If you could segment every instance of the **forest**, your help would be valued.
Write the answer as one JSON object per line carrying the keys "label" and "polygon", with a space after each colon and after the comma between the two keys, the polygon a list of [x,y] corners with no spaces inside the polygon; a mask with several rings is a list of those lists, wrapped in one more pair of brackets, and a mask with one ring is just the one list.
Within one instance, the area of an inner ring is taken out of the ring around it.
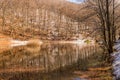
{"label": "forest", "polygon": [[120,0],[0,0],[0,80],[120,80],[120,22]]}

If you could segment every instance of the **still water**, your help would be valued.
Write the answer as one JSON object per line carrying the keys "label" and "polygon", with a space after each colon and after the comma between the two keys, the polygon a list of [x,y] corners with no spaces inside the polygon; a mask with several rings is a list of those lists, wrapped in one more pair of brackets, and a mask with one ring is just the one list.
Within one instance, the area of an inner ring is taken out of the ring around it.
{"label": "still water", "polygon": [[[0,80],[67,80],[64,76],[63,78],[62,75],[68,74],[66,73],[63,74],[62,72],[67,72],[72,71],[72,69],[73,67],[78,70],[78,69],[82,71],[86,70],[94,65],[94,61],[99,61],[99,57],[97,53],[101,51],[100,50],[96,45],[91,45],[83,46],[75,44],[71,44],[67,43],[68,44],[62,43],[54,43],[50,42],[52,43],[46,43],[36,47],[32,46],[21,46],[12,48],[4,51],[0,53]],[[78,78],[75,78],[75,79],[68,77],[71,79],[67,79],[70,80],[74,80]],[[93,65],[90,64],[92,63]]]}

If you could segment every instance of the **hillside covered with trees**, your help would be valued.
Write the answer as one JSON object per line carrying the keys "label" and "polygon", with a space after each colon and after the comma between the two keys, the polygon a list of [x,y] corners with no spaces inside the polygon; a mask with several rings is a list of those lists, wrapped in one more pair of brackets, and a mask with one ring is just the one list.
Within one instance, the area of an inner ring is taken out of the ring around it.
{"label": "hillside covered with trees", "polygon": [[[87,18],[85,13],[87,13],[87,10],[82,9],[84,6],[84,4],[79,5],[68,2],[63,0],[64,1],[53,1],[47,0],[49,1],[33,0],[20,0],[22,1],[14,0],[3,0],[1,1],[0,2],[0,17],[1,25],[0,29],[1,33],[7,34],[16,39],[28,39],[36,37],[37,38],[42,39],[59,40],[63,39],[66,40],[77,39],[77,36],[79,39],[80,34],[83,34],[83,32],[85,36],[87,36],[91,30],[90,30],[88,26],[92,24],[90,23],[86,23],[87,21],[83,20]],[[93,14],[90,13],[88,17],[89,17]],[[92,27],[91,29],[93,29]],[[46,3],[47,2],[49,3]]]}

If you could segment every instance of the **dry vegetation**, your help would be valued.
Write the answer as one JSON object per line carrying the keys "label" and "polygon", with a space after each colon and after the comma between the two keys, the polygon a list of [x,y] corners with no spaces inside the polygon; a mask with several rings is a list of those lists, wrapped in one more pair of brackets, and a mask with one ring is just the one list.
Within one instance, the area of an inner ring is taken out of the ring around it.
{"label": "dry vegetation", "polygon": [[6,0],[7,1],[2,0],[0,3],[1,8],[0,10],[1,14],[0,15],[1,23],[0,32],[4,34],[8,35],[14,38],[15,39],[19,39],[23,40],[27,39],[36,38],[44,40],[69,40],[73,38],[71,37],[79,37],[79,34],[84,34],[84,36],[88,36],[86,35],[92,30],[87,30],[89,29],[85,27],[89,24],[84,23],[86,22],[81,23],[86,17],[82,14],[86,13],[87,10],[81,10],[81,9],[84,5],[85,4],[79,5],[73,4],[65,1],[63,0],[44,0],[46,1],[38,0],[20,0],[22,1],[14,0],[10,0],[12,1]]}
{"label": "dry vegetation", "polygon": [[[29,55],[35,56],[35,57],[39,55],[35,54],[32,53],[39,53],[41,49],[42,42],[38,40],[47,40],[59,42],[59,40],[63,41],[72,40],[76,40],[82,37],[81,36],[81,35],[85,37],[84,38],[88,37],[92,37],[94,39],[99,42],[99,41],[103,42],[102,47],[104,51],[104,56],[102,59],[107,61],[111,63],[111,58],[110,56],[112,52],[113,54],[113,49],[114,41],[119,37],[120,25],[120,14],[119,12],[120,8],[118,3],[116,1],[118,0],[104,0],[106,1],[100,0],[86,0],[86,2],[81,4],[76,4],[68,2],[64,0],[14,0],[0,0],[0,44],[2,47],[0,46],[0,53],[4,52],[5,50],[9,49],[8,45],[10,44],[9,40],[12,38],[14,39],[25,40],[29,40],[28,44],[23,48],[30,53],[32,54]],[[88,75],[83,75],[79,77],[88,78],[93,78],[91,77],[97,78],[94,80],[99,80],[98,78],[102,77],[107,78],[102,80],[111,80],[112,78],[107,76],[111,76],[109,71],[111,67],[103,67],[101,68],[90,68],[87,72],[83,73]],[[19,58],[19,59],[23,57],[21,54],[17,54],[17,57],[14,58]],[[52,45],[52,47],[47,46],[47,48],[54,48]],[[103,75],[104,73],[109,75],[104,75]],[[9,59],[5,57],[5,59],[7,59],[8,60]],[[99,75],[94,75],[97,73]],[[94,73],[93,74],[93,75],[90,74]],[[103,72],[102,74],[100,73]]]}
{"label": "dry vegetation", "polygon": [[33,48],[38,47],[43,44],[42,43],[40,40],[36,39],[31,39],[33,40],[29,40],[26,46],[29,47]]}
{"label": "dry vegetation", "polygon": [[10,49],[10,45],[9,47],[11,38],[2,34],[0,34],[0,53],[1,53],[6,50]]}

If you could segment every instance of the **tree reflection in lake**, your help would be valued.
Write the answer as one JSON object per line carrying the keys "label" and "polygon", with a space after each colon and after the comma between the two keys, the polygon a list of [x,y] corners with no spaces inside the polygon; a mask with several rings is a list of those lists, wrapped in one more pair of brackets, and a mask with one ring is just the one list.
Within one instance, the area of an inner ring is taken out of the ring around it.
{"label": "tree reflection in lake", "polygon": [[[69,44],[51,43],[46,43],[41,46],[35,47],[30,47],[26,46],[16,47],[10,50],[5,51],[1,53],[0,54],[0,77],[4,80],[10,79],[11,80],[53,80],[53,77],[48,79],[47,76],[43,78],[42,74],[47,75],[51,73],[51,72],[58,71],[69,70],[71,66],[72,67],[76,67],[76,69],[85,70],[89,67],[89,62],[94,59],[93,56],[95,53],[99,52],[99,50],[97,46],[93,45],[91,46],[89,45],[85,47],[85,46],[81,48],[81,46],[77,45]],[[58,78],[59,78],[59,76],[57,76]],[[92,55],[92,58],[91,57]],[[45,78],[47,79],[44,79]]]}

